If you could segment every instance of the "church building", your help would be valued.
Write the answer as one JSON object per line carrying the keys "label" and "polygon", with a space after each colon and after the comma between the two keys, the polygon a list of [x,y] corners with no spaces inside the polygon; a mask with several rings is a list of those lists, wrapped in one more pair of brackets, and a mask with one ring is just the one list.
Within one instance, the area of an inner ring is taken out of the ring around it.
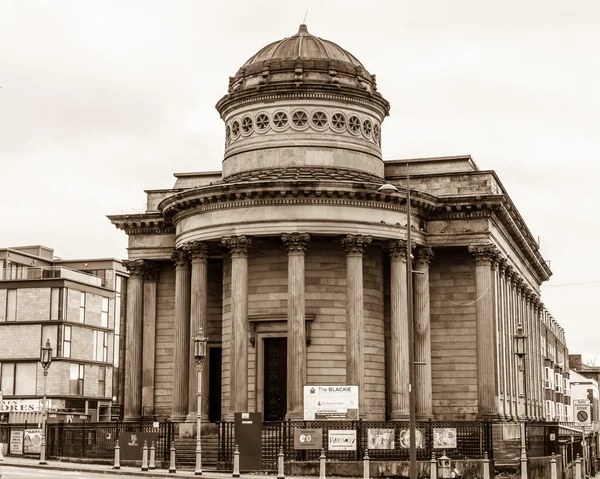
{"label": "church building", "polygon": [[[552,274],[535,240],[494,171],[481,171],[470,156],[383,161],[381,150],[382,125],[391,108],[377,88],[376,79],[356,57],[333,42],[311,35],[303,24],[295,35],[269,44],[250,57],[229,80],[227,94],[215,105],[224,124],[225,147],[221,171],[177,173],[173,188],[148,191],[145,213],[108,216],[114,225],[128,235],[127,333],[124,420],[155,418],[194,423],[196,412],[196,366],[193,355],[193,338],[202,330],[209,340],[202,387],[204,421],[232,420],[234,412],[261,412],[265,421],[304,418],[303,386],[358,386],[358,416],[370,420],[399,420],[408,418],[409,324],[414,324],[414,354],[417,419],[545,419],[549,401],[546,375],[568,378],[568,368],[557,362],[553,352],[560,350],[568,357],[564,334],[540,301],[540,286]],[[413,317],[408,314],[407,225],[411,212]],[[526,354],[515,351],[515,335],[525,335]],[[568,396],[552,394],[552,405]]]}

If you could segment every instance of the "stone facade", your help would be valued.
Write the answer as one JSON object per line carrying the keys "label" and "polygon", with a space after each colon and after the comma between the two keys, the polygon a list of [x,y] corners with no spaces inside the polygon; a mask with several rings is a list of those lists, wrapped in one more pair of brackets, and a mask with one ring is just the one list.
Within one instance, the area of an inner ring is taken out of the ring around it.
{"label": "stone facade", "polygon": [[[352,55],[331,42],[312,36],[303,25],[297,35],[268,46],[250,59],[230,80],[228,93],[216,106],[225,124],[225,151],[222,172],[176,174],[177,181],[172,190],[149,191],[146,213],[108,217],[129,239],[128,340],[126,418],[158,417],[191,422],[195,413],[192,340],[201,326],[209,341],[202,410],[209,420],[231,419],[234,412],[258,411],[267,419],[303,418],[303,385],[358,385],[360,418],[378,420],[408,417],[408,350],[413,346],[415,362],[416,414],[420,419],[545,418],[543,383],[545,357],[541,345],[547,313],[539,299],[539,287],[551,273],[527,227],[493,171],[480,171],[470,156],[383,162],[381,154],[381,127],[390,106],[377,90],[375,78]],[[520,324],[528,338],[527,360],[515,356],[514,337]],[[407,226],[411,223],[413,271],[407,276]],[[407,292],[413,285],[413,318],[408,317]],[[396,191],[378,189],[385,183],[392,183]],[[554,334],[562,348],[566,348],[564,336]],[[414,342],[407,336],[413,324]]]}

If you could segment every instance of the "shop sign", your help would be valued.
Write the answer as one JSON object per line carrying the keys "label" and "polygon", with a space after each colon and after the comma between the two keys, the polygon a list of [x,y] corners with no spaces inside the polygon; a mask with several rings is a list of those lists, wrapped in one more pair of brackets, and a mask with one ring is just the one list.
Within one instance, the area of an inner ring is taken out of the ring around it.
{"label": "shop sign", "polygon": [[[0,413],[15,412],[28,412],[41,411],[42,407],[42,400],[36,399],[2,399],[0,403]],[[47,404],[49,410],[51,407],[51,400],[47,399]]]}
{"label": "shop sign", "polygon": [[304,386],[304,420],[357,420],[359,417],[358,400],[358,386],[341,386]]}

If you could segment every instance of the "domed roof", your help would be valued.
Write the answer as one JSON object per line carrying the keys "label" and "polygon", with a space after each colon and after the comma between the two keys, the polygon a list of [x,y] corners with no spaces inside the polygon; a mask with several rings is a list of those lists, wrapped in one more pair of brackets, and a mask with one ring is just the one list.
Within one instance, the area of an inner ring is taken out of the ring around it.
{"label": "domed roof", "polygon": [[245,63],[241,68],[246,68],[253,64],[276,60],[291,59],[332,60],[347,63],[364,69],[364,67],[356,57],[338,45],[330,41],[320,38],[309,33],[305,24],[301,24],[298,32],[294,35],[272,43],[266,46],[260,50],[248,60]]}

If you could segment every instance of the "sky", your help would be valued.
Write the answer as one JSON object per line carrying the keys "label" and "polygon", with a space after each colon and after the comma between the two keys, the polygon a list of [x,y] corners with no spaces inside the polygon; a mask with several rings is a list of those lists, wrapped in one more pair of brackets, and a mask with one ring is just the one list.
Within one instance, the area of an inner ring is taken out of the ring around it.
{"label": "sky", "polygon": [[251,55],[267,44],[295,34],[305,17],[310,33],[337,43],[355,55],[377,79],[378,89],[391,104],[391,113],[382,126],[383,157],[391,159],[470,154],[482,170],[495,170],[541,248],[554,274],[542,287],[542,300],[565,330],[569,351],[592,359],[600,354],[600,319],[595,301],[600,292],[599,215],[596,203],[596,186],[600,170],[600,4],[597,0],[545,1],[426,0],[354,1],[307,0],[303,2],[263,1],[138,0],[68,1],[0,0],[0,173],[3,219],[0,229],[0,247],[39,244],[50,246],[60,258],[103,257],[126,258],[127,235],[113,226],[105,215],[143,212],[146,190],[173,187],[173,172],[220,170],[224,146],[224,127],[214,106],[227,91],[228,80]]}

